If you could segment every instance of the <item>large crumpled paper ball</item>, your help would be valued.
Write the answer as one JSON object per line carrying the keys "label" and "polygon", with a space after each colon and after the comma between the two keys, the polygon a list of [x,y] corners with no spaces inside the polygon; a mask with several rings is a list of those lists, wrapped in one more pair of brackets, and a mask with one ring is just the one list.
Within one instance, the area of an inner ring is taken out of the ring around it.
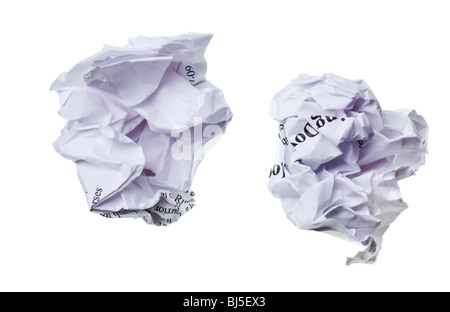
{"label": "large crumpled paper ball", "polygon": [[55,150],[76,162],[78,174],[91,211],[106,217],[141,217],[150,224],[165,225],[172,223],[195,205],[194,194],[190,189],[196,169],[208,148],[223,134],[233,115],[220,90],[205,79],[206,65],[204,54],[212,35],[191,33],[173,37],[140,37],[131,39],[124,48],[105,46],[102,51],[75,65],[69,72],[61,74],[50,88],[60,93],[60,115],[68,121],[60,136],[54,143]]}
{"label": "large crumpled paper ball", "polygon": [[348,80],[332,74],[326,74],[320,77],[300,75],[274,97],[271,103],[269,113],[279,124],[279,134],[277,160],[270,172],[268,187],[274,195],[281,198],[282,206],[290,220],[301,229],[321,231],[362,244],[367,248],[355,256],[347,259],[347,264],[358,262],[374,262],[381,248],[382,236],[389,226],[407,206],[402,199],[397,181],[410,176],[424,163],[427,150],[428,127],[424,119],[413,110],[405,109],[394,111],[382,110],[376,98],[364,80]]}

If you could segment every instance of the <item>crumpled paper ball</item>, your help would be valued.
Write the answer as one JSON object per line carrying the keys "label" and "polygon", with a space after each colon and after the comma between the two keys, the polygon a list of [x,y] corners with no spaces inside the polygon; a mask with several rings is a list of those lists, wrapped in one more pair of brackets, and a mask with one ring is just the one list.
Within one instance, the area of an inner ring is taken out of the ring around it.
{"label": "crumpled paper ball", "polygon": [[54,143],[54,148],[62,155],[76,162],[77,171],[91,211],[110,218],[141,217],[149,224],[166,225],[174,222],[195,205],[194,193],[190,189],[196,169],[207,150],[224,132],[232,117],[230,109],[224,99],[222,92],[205,78],[206,64],[204,54],[212,35],[189,33],[174,37],[145,37],[131,38],[125,48],[106,46],[98,53],[77,64],[69,71],[60,75],[50,88],[60,93],[60,115],[68,121],[60,136]]}
{"label": "crumpled paper ball", "polygon": [[279,124],[279,137],[276,164],[271,168],[268,187],[273,194],[281,199],[282,206],[290,220],[301,229],[321,231],[361,244],[367,248],[347,260],[347,264],[358,262],[368,263],[375,261],[380,250],[383,235],[390,225],[407,206],[402,199],[397,181],[410,176],[424,163],[427,150],[428,127],[423,117],[419,116],[414,110],[404,109],[394,111],[382,110],[377,100],[367,84],[362,80],[348,80],[332,74],[326,74],[319,77],[300,75],[274,97],[271,103],[269,113]]}

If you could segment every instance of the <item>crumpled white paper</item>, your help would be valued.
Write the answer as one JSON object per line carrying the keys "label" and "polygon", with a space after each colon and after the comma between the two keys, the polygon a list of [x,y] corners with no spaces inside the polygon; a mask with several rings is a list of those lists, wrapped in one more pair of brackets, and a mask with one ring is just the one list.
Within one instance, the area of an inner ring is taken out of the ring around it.
{"label": "crumpled white paper", "polygon": [[268,187],[274,195],[281,198],[282,205],[289,219],[301,229],[321,231],[362,244],[367,248],[355,256],[347,259],[347,264],[359,262],[367,263],[375,261],[381,247],[382,237],[389,226],[407,206],[401,197],[397,181],[413,174],[425,161],[427,143],[428,127],[424,119],[413,110],[405,109],[395,111],[381,110],[378,101],[366,83],[362,80],[350,81],[332,74],[326,74],[320,77],[300,75],[274,97],[271,103],[269,112],[272,117],[279,122],[279,137],[276,163],[271,170]]}
{"label": "crumpled white paper", "polygon": [[102,51],[75,65],[69,72],[61,74],[50,88],[60,93],[60,115],[68,121],[60,136],[53,144],[57,152],[76,162],[78,175],[86,195],[90,210],[105,217],[142,217],[148,224],[167,225],[175,221],[195,205],[194,194],[190,189],[196,169],[207,149],[223,134],[232,114],[220,90],[205,79],[206,65],[204,54],[212,35],[191,33],[173,37],[132,38],[124,48],[105,46]]}

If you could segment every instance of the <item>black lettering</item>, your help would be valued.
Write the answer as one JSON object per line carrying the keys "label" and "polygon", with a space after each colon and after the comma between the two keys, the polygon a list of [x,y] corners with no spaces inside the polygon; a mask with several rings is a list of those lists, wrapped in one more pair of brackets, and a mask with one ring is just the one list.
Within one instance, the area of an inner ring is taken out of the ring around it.
{"label": "black lettering", "polygon": [[[308,122],[305,126],[304,129],[305,133],[308,137],[312,137],[310,138],[317,136],[315,135],[319,134],[319,132],[311,126],[312,125]],[[313,131],[315,132],[310,132]]]}
{"label": "black lettering", "polygon": [[185,202],[183,201],[182,200],[182,196],[181,195],[177,195],[175,199],[175,202],[180,203]]}
{"label": "black lettering", "polygon": [[270,170],[269,178],[273,175],[278,175],[281,171],[282,173],[282,177],[280,178],[285,178],[285,167],[287,170],[287,165],[283,163],[281,163],[281,165],[276,164],[276,165],[272,166],[274,167]]}
{"label": "black lettering", "polygon": [[189,79],[190,84],[195,83],[195,71],[194,71],[192,66],[189,65],[185,67],[186,72],[186,76],[192,79]]}
{"label": "black lettering", "polygon": [[364,143],[363,140],[357,140],[359,148],[363,148],[362,147]]}
{"label": "black lettering", "polygon": [[[337,117],[327,116],[322,117],[322,115],[311,115],[311,120],[315,121],[315,124],[316,128],[313,127],[309,121],[304,127],[304,132],[303,133],[301,132],[296,135],[294,139],[294,142],[290,142],[292,146],[296,147],[299,143],[303,143],[306,139],[308,137],[312,138],[318,135],[320,131],[316,130],[319,129],[326,125],[326,121],[331,122],[337,119]],[[288,141],[281,137],[281,134],[278,135],[280,139],[284,145],[288,145]],[[280,123],[280,129],[283,128],[284,130],[284,125]],[[343,121],[346,118],[342,118]]]}
{"label": "black lettering", "polygon": [[302,133],[298,133],[296,137],[295,136],[295,141],[299,143],[300,143],[304,142],[306,138],[304,134]]}
{"label": "black lettering", "polygon": [[289,142],[287,138],[285,136],[283,139],[279,133],[278,135],[283,145],[287,146]]}
{"label": "black lettering", "polygon": [[281,169],[282,168],[278,165],[274,165],[272,170],[273,174],[274,175],[278,175],[280,173]]}
{"label": "black lettering", "polygon": [[316,126],[318,129],[324,126],[325,124],[325,120],[321,118],[323,117],[320,115],[315,115],[317,116],[311,115],[311,119],[314,120],[319,119],[316,122]]}
{"label": "black lettering", "polygon": [[99,203],[101,194],[103,190],[101,189],[103,188],[96,188],[96,191],[94,195],[95,195],[92,200],[91,206],[91,210],[92,209]]}

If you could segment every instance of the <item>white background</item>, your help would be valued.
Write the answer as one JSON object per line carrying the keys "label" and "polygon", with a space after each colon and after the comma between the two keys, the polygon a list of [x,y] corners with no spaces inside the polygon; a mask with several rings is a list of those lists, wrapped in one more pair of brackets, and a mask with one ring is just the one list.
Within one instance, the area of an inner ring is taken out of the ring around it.
{"label": "white background", "polygon": [[[0,5],[1,158],[0,237],[0,290],[85,291],[414,291],[450,290],[449,241],[449,175],[450,86],[449,1],[210,1],[112,1],[2,1]],[[47,90],[61,72],[69,70],[74,64],[100,50],[104,43],[121,46],[132,36],[176,35],[189,31],[215,34],[207,51],[208,79],[222,89],[235,116],[226,134],[210,152],[198,169],[193,188],[197,196],[197,207],[170,227],[158,228],[133,219],[105,219],[90,212],[76,175],[75,164],[56,153],[51,144],[58,137],[65,121],[58,115],[59,103],[58,95]],[[425,117],[430,127],[428,163],[413,176],[401,182],[402,196],[410,206],[387,231],[378,262],[373,265],[344,265],[346,257],[354,255],[362,247],[325,234],[300,230],[288,221],[278,200],[266,188],[270,165],[274,162],[277,124],[266,114],[271,97],[300,73],[319,75],[330,72],[350,79],[363,78],[371,87],[384,109],[412,108]]]}

